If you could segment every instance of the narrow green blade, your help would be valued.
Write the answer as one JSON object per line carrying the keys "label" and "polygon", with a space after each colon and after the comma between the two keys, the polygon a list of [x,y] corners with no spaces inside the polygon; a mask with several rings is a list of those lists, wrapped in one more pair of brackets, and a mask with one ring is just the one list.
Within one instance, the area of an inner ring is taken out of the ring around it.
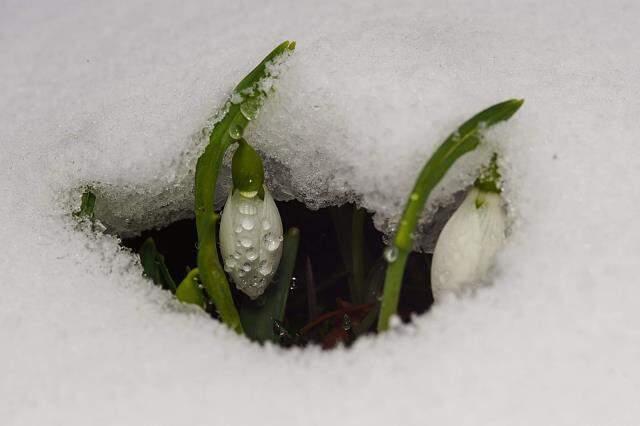
{"label": "narrow green blade", "polygon": [[240,315],[245,332],[248,337],[259,342],[270,341],[276,342],[278,337],[274,331],[274,322],[278,320],[279,324],[283,321],[292,278],[295,266],[299,243],[300,233],[297,228],[290,228],[284,238],[282,259],[276,275],[277,278],[267,289],[263,295],[251,304],[245,304],[240,311]]}
{"label": "narrow green blade", "polygon": [[155,284],[160,286],[164,289],[172,292],[176,292],[176,285],[169,272],[164,261],[164,258],[158,251],[154,241],[152,238],[147,238],[140,248],[139,253],[144,272],[144,275],[151,279]]}

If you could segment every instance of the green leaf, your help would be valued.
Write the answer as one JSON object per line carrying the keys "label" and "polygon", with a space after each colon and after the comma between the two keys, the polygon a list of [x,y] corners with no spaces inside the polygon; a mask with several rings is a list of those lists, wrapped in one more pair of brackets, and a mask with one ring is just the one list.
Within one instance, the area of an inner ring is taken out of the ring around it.
{"label": "green leaf", "polygon": [[484,110],[474,116],[463,124],[442,143],[426,163],[419,175],[407,202],[396,233],[393,244],[387,248],[386,257],[389,262],[386,273],[382,303],[378,323],[378,331],[388,330],[390,318],[396,313],[407,258],[412,249],[413,243],[413,234],[429,194],[458,158],[476,148],[481,140],[481,131],[495,124],[508,119],[521,107],[523,100],[513,99],[495,105]]}
{"label": "green leaf", "polygon": [[251,303],[246,304],[241,307],[240,314],[246,335],[250,338],[259,342],[270,341],[277,342],[278,338],[274,330],[274,322],[282,323],[284,318],[285,310],[296,260],[300,237],[300,231],[296,228],[290,228],[284,237],[282,258],[276,276],[278,280],[274,280],[261,297]]}
{"label": "green leaf", "polygon": [[197,163],[195,177],[195,206],[196,224],[199,242],[198,265],[201,280],[206,291],[214,303],[222,321],[238,333],[243,333],[241,321],[233,300],[227,279],[220,263],[217,248],[217,228],[218,214],[214,211],[216,182],[225,152],[232,143],[240,138],[250,120],[254,118],[256,110],[259,106],[259,98],[267,94],[261,90],[260,82],[272,74],[267,64],[285,53],[293,51],[296,43],[287,41],[277,47],[253,70],[237,85],[234,91],[235,98],[240,98],[238,102],[227,101],[211,133],[209,143]]}
{"label": "green leaf", "polygon": [[342,261],[348,275],[348,279],[349,292],[352,303],[359,304],[363,303],[363,298],[367,290],[364,276],[366,272],[364,242],[364,225],[366,217],[366,211],[349,204],[338,207],[331,207],[329,211],[332,220],[337,241]]}
{"label": "green leaf", "polygon": [[94,213],[96,198],[95,194],[92,191],[91,187],[87,187],[82,194],[80,210],[74,213],[74,216],[81,218],[86,218],[92,220],[94,219]]}
{"label": "green leaf", "polygon": [[205,307],[205,301],[203,293],[198,284],[198,268],[195,268],[190,271],[180,284],[177,289],[175,294],[177,299],[184,303],[188,303],[197,305],[203,308]]}
{"label": "green leaf", "polygon": [[140,248],[139,253],[144,272],[144,275],[151,279],[155,284],[160,286],[164,289],[172,292],[176,292],[176,286],[165,264],[163,256],[157,250],[154,240],[151,238],[147,238]]}
{"label": "green leaf", "polygon": [[351,286],[350,291],[353,304],[360,304],[364,303],[365,297],[367,290],[365,286],[365,267],[364,244],[364,222],[366,215],[364,209],[354,208],[351,229],[352,234],[351,245],[351,266],[352,278],[350,281]]}

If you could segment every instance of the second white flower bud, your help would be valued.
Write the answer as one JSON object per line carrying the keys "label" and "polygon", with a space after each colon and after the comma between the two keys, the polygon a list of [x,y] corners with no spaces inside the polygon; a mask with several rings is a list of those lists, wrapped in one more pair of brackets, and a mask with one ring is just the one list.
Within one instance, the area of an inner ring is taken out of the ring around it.
{"label": "second white flower bud", "polygon": [[431,283],[434,299],[438,301],[448,293],[459,294],[467,290],[475,288],[481,284],[492,264],[496,254],[503,244],[505,239],[506,223],[506,216],[503,209],[501,196],[495,192],[487,192],[474,187],[468,194],[463,202],[446,224],[439,237],[434,251],[431,269]]}

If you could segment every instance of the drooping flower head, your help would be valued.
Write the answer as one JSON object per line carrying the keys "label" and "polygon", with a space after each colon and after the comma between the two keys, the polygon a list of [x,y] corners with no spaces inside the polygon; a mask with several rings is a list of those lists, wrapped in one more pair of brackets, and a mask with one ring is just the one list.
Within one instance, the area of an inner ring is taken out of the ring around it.
{"label": "drooping flower head", "polygon": [[283,228],[277,207],[268,190],[264,185],[264,169],[259,155],[241,138],[232,160],[232,172],[233,186],[222,213],[220,228],[220,246],[225,269],[231,276],[237,288],[253,299],[261,295],[270,283],[278,267],[282,253]]}
{"label": "drooping flower head", "polygon": [[505,242],[506,218],[500,193],[499,175],[496,162],[496,156],[494,156],[491,163],[483,172],[467,195],[465,199],[443,228],[435,247],[431,269],[431,285],[435,302],[449,293],[459,294],[480,285],[486,277],[488,271],[492,265],[496,254]]}

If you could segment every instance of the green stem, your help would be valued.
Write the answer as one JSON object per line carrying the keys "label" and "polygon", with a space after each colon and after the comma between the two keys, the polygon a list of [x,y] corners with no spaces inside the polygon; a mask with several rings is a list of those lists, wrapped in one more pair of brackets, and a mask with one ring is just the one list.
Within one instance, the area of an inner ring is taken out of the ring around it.
{"label": "green stem", "polygon": [[277,47],[235,87],[234,92],[243,96],[241,103],[228,103],[226,113],[215,125],[210,136],[210,141],[197,163],[195,181],[195,206],[196,224],[199,244],[198,259],[198,267],[201,280],[205,289],[213,301],[222,321],[238,333],[243,333],[241,321],[233,300],[227,279],[219,260],[217,248],[217,233],[216,226],[219,216],[214,210],[216,185],[219,172],[227,148],[241,136],[248,123],[255,115],[242,113],[242,106],[249,102],[255,103],[257,97],[261,96],[258,85],[259,81],[269,75],[267,64],[276,57],[294,49],[296,43],[287,41]]}
{"label": "green stem", "polygon": [[364,295],[364,277],[365,273],[364,256],[364,227],[365,213],[364,209],[354,208],[352,219],[352,230],[351,251],[352,269],[351,292],[352,302],[356,304],[363,303]]}
{"label": "green stem", "polygon": [[287,300],[295,267],[298,252],[300,237],[300,230],[294,227],[289,229],[285,235],[283,243],[283,253],[279,268],[279,276],[276,286],[281,289],[280,296],[281,300],[277,303],[278,309],[277,308],[275,319],[280,321],[284,320],[286,305]]}
{"label": "green stem", "polygon": [[423,209],[430,193],[458,158],[476,148],[481,140],[481,130],[508,119],[522,106],[523,100],[512,99],[495,105],[477,114],[462,125],[441,144],[424,166],[417,179],[406,205],[392,246],[387,248],[387,254],[388,266],[386,272],[383,296],[378,324],[378,331],[388,330],[390,318],[396,314],[405,267],[408,256],[413,246],[413,234]]}
{"label": "green stem", "polygon": [[196,168],[196,223],[199,245],[198,255],[197,259],[201,280],[207,292],[213,301],[222,321],[238,333],[243,332],[239,316],[233,300],[227,279],[219,260],[217,249],[217,232],[216,225],[219,215],[214,211],[215,191],[218,174],[226,149],[231,145],[232,141],[229,137],[223,138],[219,143],[215,143],[214,134],[222,127],[229,128],[225,126],[216,126],[211,136],[211,142],[207,147],[203,155],[199,158]]}

